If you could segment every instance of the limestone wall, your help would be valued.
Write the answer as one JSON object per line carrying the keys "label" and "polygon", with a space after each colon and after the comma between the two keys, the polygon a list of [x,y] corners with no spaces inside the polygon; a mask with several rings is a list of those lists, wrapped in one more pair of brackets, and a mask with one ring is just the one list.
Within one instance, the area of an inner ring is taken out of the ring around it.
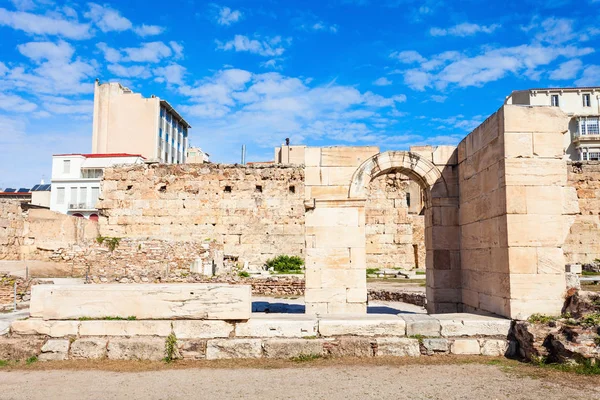
{"label": "limestone wall", "polygon": [[568,185],[576,189],[578,202],[581,214],[576,216],[575,221],[571,227],[564,246],[565,258],[565,263],[589,263],[600,257],[600,162],[596,161],[586,161],[582,162],[570,162],[567,167],[568,179]]}
{"label": "limestone wall", "polygon": [[100,219],[100,232],[105,236],[201,242],[208,240],[224,244],[225,255],[234,255],[255,265],[261,265],[269,258],[282,254],[304,256],[305,241],[304,234],[304,171],[302,167],[286,166],[251,166],[204,164],[180,165],[163,165],[155,164],[106,169],[103,183],[103,198],[98,207],[106,218]]}
{"label": "limestone wall", "polygon": [[19,201],[13,200],[6,200],[0,199],[0,259],[17,259],[20,255],[20,247],[24,241],[24,226],[25,218],[21,209]]}

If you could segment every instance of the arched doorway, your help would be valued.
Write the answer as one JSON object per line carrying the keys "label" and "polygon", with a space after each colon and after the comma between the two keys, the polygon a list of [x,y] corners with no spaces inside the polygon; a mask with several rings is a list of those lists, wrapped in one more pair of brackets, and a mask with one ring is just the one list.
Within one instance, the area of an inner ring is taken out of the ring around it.
{"label": "arched doorway", "polygon": [[[315,250],[307,252],[307,265],[312,265],[306,272],[306,290],[305,299],[308,313],[366,313],[367,291],[366,287],[365,208],[369,184],[376,178],[382,175],[396,172],[405,175],[418,184],[423,189],[425,206],[425,232],[428,312],[460,312],[461,299],[460,284],[460,232],[458,224],[458,195],[456,171],[450,167],[450,186],[443,173],[449,174],[445,165],[438,166],[416,153],[397,151],[390,151],[377,154],[363,162],[355,171],[351,180],[347,199],[321,199],[314,201],[306,213],[306,226],[311,235],[307,240]],[[310,259],[314,253],[319,259],[318,264]]]}
{"label": "arched doorway", "polygon": [[71,215],[78,218],[83,218],[85,217],[81,214],[79,213],[75,213]]}
{"label": "arched doorway", "polygon": [[96,222],[98,222],[99,218],[97,214],[92,214],[89,216],[89,220]]}

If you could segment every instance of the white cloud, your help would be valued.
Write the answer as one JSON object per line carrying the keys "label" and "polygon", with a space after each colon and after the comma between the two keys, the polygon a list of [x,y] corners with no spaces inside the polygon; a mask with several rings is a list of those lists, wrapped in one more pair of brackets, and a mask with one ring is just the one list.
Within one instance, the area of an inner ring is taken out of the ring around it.
{"label": "white cloud", "polygon": [[3,62],[0,62],[0,76],[4,76],[9,70]]}
{"label": "white cloud", "polygon": [[89,119],[93,113],[93,100],[73,100],[68,98],[55,96],[40,96],[40,99],[43,100],[43,107],[52,114],[69,115],[80,115]]}
{"label": "white cloud", "polygon": [[558,68],[552,71],[548,77],[552,80],[567,80],[574,79],[578,74],[581,69],[583,64],[581,60],[577,59],[574,59],[561,63]]}
{"label": "white cloud", "polygon": [[441,95],[432,95],[431,94],[430,99],[435,102],[442,103],[447,99],[447,96]]}
{"label": "white cloud", "polygon": [[374,85],[379,86],[387,86],[392,84],[393,82],[386,77],[380,77],[373,82]]}
{"label": "white cloud", "polygon": [[216,40],[217,48],[226,51],[233,50],[237,52],[248,52],[268,57],[279,56],[283,54],[285,50],[285,45],[290,43],[291,39],[282,40],[281,36],[261,38],[257,36],[257,39],[251,39],[243,35],[235,35],[234,39],[224,43]]}
{"label": "white cloud", "polygon": [[600,86],[600,65],[589,65],[584,68],[582,76],[577,80],[575,81],[575,85],[580,86],[578,87],[585,86]]}
{"label": "white cloud", "polygon": [[315,21],[317,22],[305,23],[301,24],[298,28],[299,29],[307,31],[324,32],[337,33],[339,29],[338,25],[334,24],[330,25],[322,21]]}
{"label": "white cloud", "polygon": [[233,10],[228,7],[223,7],[218,11],[217,22],[218,24],[227,26],[239,21],[242,17],[242,13],[238,10]]}
{"label": "white cloud", "polygon": [[31,42],[23,44],[17,46],[18,51],[23,55],[37,62],[45,60],[51,61],[64,60],[70,60],[76,50],[68,43],[60,40],[58,43],[48,42]]}
{"label": "white cloud", "polygon": [[107,62],[115,63],[120,61],[122,57],[120,51],[110,47],[105,43],[101,42],[96,45],[97,48],[103,52],[105,58]]}
{"label": "white cloud", "polygon": [[0,7],[0,26],[7,26],[17,30],[20,30],[30,34],[39,35],[54,35],[76,40],[86,39],[91,37],[90,24],[82,24],[74,20],[68,20],[57,13],[54,17],[38,15],[26,12],[14,11],[9,11]]}
{"label": "white cloud", "polygon": [[137,35],[142,37],[153,36],[161,34],[165,30],[163,27],[155,25],[148,25],[144,24],[136,27],[135,26],[134,31]]}
{"label": "white cloud", "polygon": [[119,77],[132,78],[139,78],[143,79],[148,78],[151,76],[149,69],[145,66],[136,65],[132,66],[125,66],[118,64],[111,64],[106,67],[111,73]]}
{"label": "white cloud", "polygon": [[30,112],[34,111],[37,107],[37,105],[31,102],[26,100],[20,96],[8,93],[0,93],[0,109],[9,112]]}
{"label": "white cloud", "polygon": [[183,57],[183,46],[177,42],[173,41],[170,41],[169,44],[172,49],[174,52],[176,57],[179,58]]}
{"label": "white cloud", "polygon": [[569,19],[557,18],[551,17],[553,18],[548,18],[541,22],[540,26],[542,31],[535,36],[537,40],[553,44],[561,44],[575,39],[578,35],[574,32],[573,27],[574,21]]}
{"label": "white cloud", "polygon": [[151,62],[155,63],[160,61],[162,59],[171,56],[172,52],[171,48],[166,45],[162,42],[145,42],[140,47],[132,48],[125,48],[121,50],[127,55],[124,60],[136,62]]}
{"label": "white cloud", "polygon": [[490,34],[502,26],[499,24],[493,24],[488,26],[469,23],[465,22],[446,29],[440,28],[435,27],[430,29],[430,34],[433,36],[454,36],[463,37],[470,36],[474,35],[478,33],[485,33]]}
{"label": "white cloud", "polygon": [[124,17],[117,11],[107,6],[103,6],[93,3],[89,3],[89,11],[84,14],[84,17],[92,20],[95,24],[102,32],[121,31],[132,29],[132,24],[128,19]]}
{"label": "white cloud", "polygon": [[10,0],[13,4],[16,9],[24,11],[31,10],[37,7],[33,0]]}
{"label": "white cloud", "polygon": [[169,84],[176,85],[183,85],[183,79],[186,73],[186,69],[182,66],[178,64],[170,64],[169,66],[156,68],[154,71],[155,76],[156,76],[155,80],[159,82],[165,82]]}
{"label": "white cloud", "polygon": [[390,57],[396,59],[402,63],[406,64],[410,64],[418,62],[419,64],[427,60],[416,51],[409,50],[408,51],[394,52],[390,53]]}

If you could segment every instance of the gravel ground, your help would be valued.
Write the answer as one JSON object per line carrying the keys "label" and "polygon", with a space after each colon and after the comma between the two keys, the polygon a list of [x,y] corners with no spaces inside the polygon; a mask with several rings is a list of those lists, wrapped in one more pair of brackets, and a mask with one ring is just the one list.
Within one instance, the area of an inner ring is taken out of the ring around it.
{"label": "gravel ground", "polygon": [[279,368],[235,368],[229,369],[213,368],[169,369],[140,372],[116,372],[93,370],[14,370],[0,373],[0,399],[125,399],[129,400],[142,399],[311,399],[344,400],[373,398],[378,399],[529,399],[600,399],[600,388],[596,379],[576,376],[573,381],[549,376],[537,376],[517,373],[502,365],[470,364],[439,365],[320,365]]}

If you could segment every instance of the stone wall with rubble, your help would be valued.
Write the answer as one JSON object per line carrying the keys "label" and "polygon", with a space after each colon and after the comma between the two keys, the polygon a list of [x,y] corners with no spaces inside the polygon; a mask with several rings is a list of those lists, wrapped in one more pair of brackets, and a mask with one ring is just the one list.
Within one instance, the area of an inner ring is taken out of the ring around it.
{"label": "stone wall with rubble", "polygon": [[[425,269],[424,216],[411,213],[409,209],[409,201],[406,194],[413,192],[416,186],[416,193],[420,194],[419,185],[400,173],[392,173],[377,177],[370,184],[365,210],[366,222],[365,226],[366,236],[366,258],[367,268],[391,269],[396,268],[409,270],[418,267]],[[412,202],[419,202],[421,196],[413,196]]]}
{"label": "stone wall with rubble", "polygon": [[565,259],[566,263],[590,263],[596,259],[600,259],[600,161],[584,161],[582,162],[570,162],[567,167],[568,179],[568,185],[576,189],[580,212],[575,218],[575,222],[572,224],[563,248],[565,253]]}
{"label": "stone wall with rubble", "polygon": [[0,260],[19,260],[23,259],[36,260],[46,260],[51,253],[57,249],[64,248],[95,238],[98,234],[98,227],[95,222],[58,213],[45,209],[30,209],[24,208],[19,200],[0,200]]}
{"label": "stone wall with rubble", "polygon": [[100,232],[106,236],[137,238],[152,238],[194,242],[215,241],[223,244],[225,254],[239,257],[240,261],[246,261],[259,267],[268,259],[281,254],[304,256],[304,171],[302,167],[286,166],[252,166],[208,164],[166,165],[152,164],[106,169],[102,186],[103,197],[98,206],[103,217],[100,221]]}

